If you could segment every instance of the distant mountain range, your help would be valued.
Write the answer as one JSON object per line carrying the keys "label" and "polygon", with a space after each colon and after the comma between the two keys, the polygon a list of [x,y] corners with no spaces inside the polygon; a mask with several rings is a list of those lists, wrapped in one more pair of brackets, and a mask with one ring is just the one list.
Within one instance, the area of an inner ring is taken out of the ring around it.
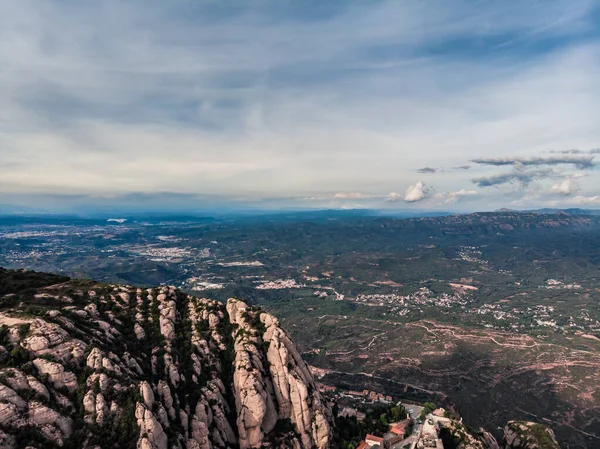
{"label": "distant mountain range", "polygon": [[96,223],[105,225],[107,220],[113,219],[112,224],[116,223],[115,218],[131,221],[158,222],[206,222],[222,220],[241,220],[252,219],[286,221],[296,221],[377,217],[404,218],[437,217],[499,213],[500,214],[562,214],[596,216],[600,215],[600,210],[596,209],[570,208],[548,208],[525,210],[519,210],[503,208],[490,212],[468,212],[462,213],[447,211],[357,209],[289,210],[263,211],[255,210],[203,213],[203,212],[183,214],[179,213],[122,213],[117,215],[109,213],[89,214],[50,214],[44,211],[27,208],[20,208],[14,209],[7,205],[0,205],[0,224],[37,223],[45,223],[60,224],[78,222],[85,224]]}

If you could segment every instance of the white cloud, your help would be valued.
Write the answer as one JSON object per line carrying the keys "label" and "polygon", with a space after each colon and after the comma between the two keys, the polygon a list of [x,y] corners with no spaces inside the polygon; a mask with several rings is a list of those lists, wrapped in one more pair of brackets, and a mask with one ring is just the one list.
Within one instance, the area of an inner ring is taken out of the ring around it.
{"label": "white cloud", "polygon": [[391,193],[387,195],[387,197],[386,201],[389,202],[396,202],[404,199],[404,195],[396,192],[391,192]]}
{"label": "white cloud", "polygon": [[573,205],[583,205],[581,206],[589,205],[593,205],[600,204],[600,195],[595,195],[597,196],[575,196],[566,200],[566,204]]}
{"label": "white cloud", "polygon": [[412,185],[407,188],[403,199],[407,202],[417,202],[425,199],[429,197],[431,193],[429,187],[421,181],[419,181],[414,185]]}
{"label": "white cloud", "polygon": [[572,195],[580,190],[579,184],[575,180],[568,178],[553,184],[551,188],[551,192],[555,194],[568,195]]}
{"label": "white cloud", "polygon": [[362,199],[369,198],[372,196],[357,192],[341,192],[339,193],[334,194],[333,198],[338,199]]}
{"label": "white cloud", "polygon": [[444,204],[453,204],[460,200],[461,198],[466,197],[473,197],[478,195],[478,192],[474,190],[469,190],[461,189],[461,190],[454,192],[438,193],[433,196],[434,199]]}
{"label": "white cloud", "polygon": [[588,173],[582,172],[575,172],[569,175],[569,177],[573,179],[588,177],[589,176]]}

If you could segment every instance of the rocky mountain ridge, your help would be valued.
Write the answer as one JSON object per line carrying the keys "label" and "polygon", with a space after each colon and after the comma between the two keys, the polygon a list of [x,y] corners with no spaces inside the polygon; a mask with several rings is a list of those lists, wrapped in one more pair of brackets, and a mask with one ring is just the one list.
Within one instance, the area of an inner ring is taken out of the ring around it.
{"label": "rocky mountain ridge", "polygon": [[193,297],[171,287],[144,289],[127,286],[97,284],[90,281],[71,281],[10,293],[0,297],[0,448],[80,447],[84,448],[193,449],[271,447],[324,449],[331,446],[330,411],[323,403],[308,367],[275,317],[233,298],[225,305],[215,301]]}
{"label": "rocky mountain ridge", "polygon": [[600,219],[594,215],[580,215],[559,211],[552,213],[524,212],[510,211],[498,211],[496,212],[479,212],[467,214],[460,214],[435,217],[420,217],[404,219],[378,218],[377,220],[383,228],[390,228],[413,234],[450,235],[471,235],[484,236],[493,233],[518,232],[535,229],[544,230],[561,228],[566,230],[571,229],[597,229],[600,224]]}

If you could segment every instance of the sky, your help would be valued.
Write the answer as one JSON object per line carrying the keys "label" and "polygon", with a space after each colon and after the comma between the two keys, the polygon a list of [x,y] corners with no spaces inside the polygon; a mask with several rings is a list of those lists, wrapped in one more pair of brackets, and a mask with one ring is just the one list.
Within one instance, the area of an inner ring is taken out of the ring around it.
{"label": "sky", "polygon": [[405,0],[401,1],[233,0],[56,1],[0,0],[0,210],[68,212],[100,208],[196,210],[203,207],[294,208],[367,208],[472,211],[501,208],[600,207],[600,2],[593,0]]}

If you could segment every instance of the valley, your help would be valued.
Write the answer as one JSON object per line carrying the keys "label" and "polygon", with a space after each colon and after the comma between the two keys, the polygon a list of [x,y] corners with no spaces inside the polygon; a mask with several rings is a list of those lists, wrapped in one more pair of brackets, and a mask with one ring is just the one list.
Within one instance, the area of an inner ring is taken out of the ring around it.
{"label": "valley", "polygon": [[172,285],[194,295],[225,301],[229,297],[243,298],[279,318],[310,365],[326,372],[320,383],[359,390],[389,391],[422,402],[434,397],[439,404],[459,412],[470,426],[486,428],[498,437],[508,419],[538,420],[552,426],[560,442],[572,448],[592,447],[600,442],[600,289],[600,258],[600,219],[592,214],[506,212],[405,219],[338,212],[289,216],[283,214],[265,218],[147,219],[131,218],[120,223],[114,221],[55,218],[46,222],[18,220],[0,222],[0,265],[138,285]]}

